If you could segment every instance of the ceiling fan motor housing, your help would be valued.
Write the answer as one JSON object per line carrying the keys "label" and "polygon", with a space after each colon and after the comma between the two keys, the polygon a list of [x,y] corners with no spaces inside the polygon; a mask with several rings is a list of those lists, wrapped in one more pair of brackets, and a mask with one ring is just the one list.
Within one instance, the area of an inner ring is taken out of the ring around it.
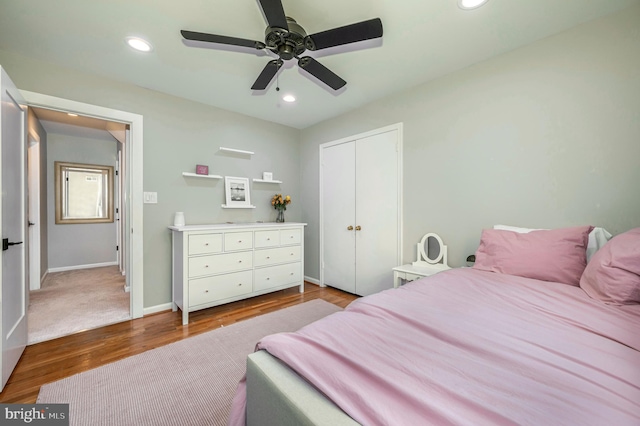
{"label": "ceiling fan motor housing", "polygon": [[265,44],[276,53],[283,60],[289,60],[303,53],[306,49],[305,45],[306,31],[292,18],[286,17],[289,30],[275,27],[267,27],[265,31]]}

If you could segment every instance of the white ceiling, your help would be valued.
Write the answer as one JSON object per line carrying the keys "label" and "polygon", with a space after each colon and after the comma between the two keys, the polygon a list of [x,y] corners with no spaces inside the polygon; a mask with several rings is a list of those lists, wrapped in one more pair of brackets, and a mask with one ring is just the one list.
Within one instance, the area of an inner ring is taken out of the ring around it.
{"label": "white ceiling", "polygon": [[[204,47],[187,47],[178,31],[184,29],[263,41],[266,24],[257,0],[0,0],[0,49],[44,60],[68,67],[293,127],[304,128],[363,105],[585,22],[640,2],[636,0],[491,0],[483,7],[469,11],[458,9],[456,0],[327,0],[320,2],[309,0],[283,0],[284,12],[295,19],[309,34],[377,17],[382,19],[384,30],[382,42],[368,41],[311,53],[316,59],[347,81],[347,86],[336,93],[299,70],[294,60],[287,62],[279,77],[280,93],[272,83],[264,92],[252,92],[250,87],[271,57],[257,51],[228,48],[221,50]],[[126,36],[142,36],[153,44],[155,50],[146,54],[133,51],[123,42]],[[293,93],[299,99],[293,105],[280,100],[284,93]]]}

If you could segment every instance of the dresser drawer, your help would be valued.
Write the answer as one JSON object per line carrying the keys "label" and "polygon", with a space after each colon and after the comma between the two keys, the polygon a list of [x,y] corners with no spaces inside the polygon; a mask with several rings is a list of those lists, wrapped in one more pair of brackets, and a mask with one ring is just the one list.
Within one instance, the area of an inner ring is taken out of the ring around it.
{"label": "dresser drawer", "polygon": [[301,238],[302,234],[300,229],[284,229],[280,231],[280,245],[284,245],[301,244]]}
{"label": "dresser drawer", "polygon": [[297,283],[301,281],[301,262],[263,268],[255,269],[254,280],[254,291],[259,291],[283,285]]}
{"label": "dresser drawer", "polygon": [[252,291],[252,271],[246,271],[238,272],[210,277],[189,280],[189,305],[194,306],[217,301],[253,292]]}
{"label": "dresser drawer", "polygon": [[253,246],[253,232],[234,232],[230,233],[224,233],[224,251],[233,251],[251,249]]}
{"label": "dresser drawer", "polygon": [[190,235],[188,238],[188,255],[194,255],[216,253],[222,252],[222,236],[221,232],[216,234],[204,234]]}
{"label": "dresser drawer", "polygon": [[268,231],[255,231],[255,247],[257,248],[276,247],[280,245],[280,230],[270,230]]}
{"label": "dresser drawer", "polygon": [[296,262],[301,260],[301,246],[292,246],[290,247],[282,247],[269,249],[255,250],[254,263],[255,267],[271,265],[288,262]]}
{"label": "dresser drawer", "polygon": [[195,277],[248,269],[252,268],[252,263],[253,251],[229,253],[222,254],[189,258],[189,268],[188,275],[190,278]]}

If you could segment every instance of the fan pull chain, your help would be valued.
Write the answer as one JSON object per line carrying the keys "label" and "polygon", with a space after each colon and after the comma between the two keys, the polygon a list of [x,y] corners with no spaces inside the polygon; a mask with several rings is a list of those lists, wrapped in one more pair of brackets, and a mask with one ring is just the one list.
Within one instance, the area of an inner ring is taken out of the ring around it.
{"label": "fan pull chain", "polygon": [[281,60],[278,60],[277,64],[276,79],[276,90],[277,92],[280,91],[279,84],[279,70],[282,64]]}

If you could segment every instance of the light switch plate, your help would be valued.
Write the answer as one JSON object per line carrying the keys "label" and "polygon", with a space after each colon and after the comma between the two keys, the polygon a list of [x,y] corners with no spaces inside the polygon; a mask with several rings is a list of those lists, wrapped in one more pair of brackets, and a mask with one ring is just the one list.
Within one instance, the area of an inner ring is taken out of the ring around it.
{"label": "light switch plate", "polygon": [[157,204],[157,192],[144,192],[144,203],[147,204]]}

